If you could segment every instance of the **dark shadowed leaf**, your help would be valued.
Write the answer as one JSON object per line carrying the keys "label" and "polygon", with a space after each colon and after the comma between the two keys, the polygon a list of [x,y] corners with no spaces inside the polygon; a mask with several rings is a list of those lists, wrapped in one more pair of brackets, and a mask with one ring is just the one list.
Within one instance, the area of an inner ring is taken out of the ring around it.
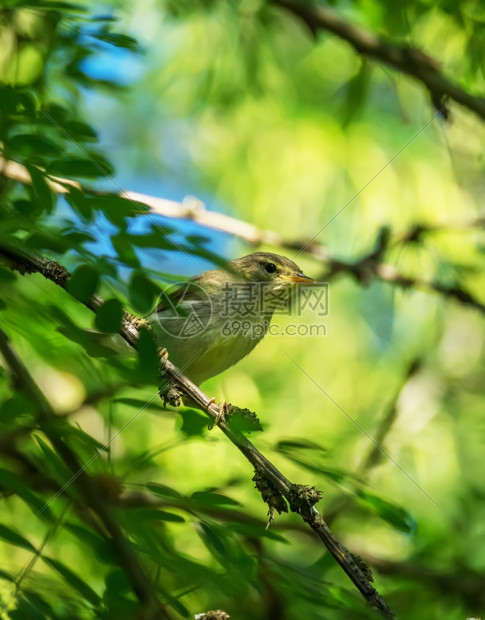
{"label": "dark shadowed leaf", "polygon": [[194,492],[191,497],[192,500],[206,507],[229,506],[241,506],[240,502],[239,502],[221,494],[208,492]]}
{"label": "dark shadowed leaf", "polygon": [[105,333],[116,333],[120,330],[123,310],[121,303],[118,299],[115,298],[108,300],[97,310],[95,320],[95,325],[98,330]]}
{"label": "dark shadowed leaf", "polygon": [[71,136],[80,140],[87,141],[97,141],[97,133],[92,127],[85,123],[76,121],[69,121],[64,124],[64,128]]}
{"label": "dark shadowed leaf", "polygon": [[160,288],[141,272],[134,272],[129,284],[129,298],[135,309],[142,314],[148,313],[153,307],[155,303],[155,299],[160,293]]}
{"label": "dark shadowed leaf", "polygon": [[79,189],[72,187],[69,188],[69,193],[65,195],[66,201],[70,204],[73,209],[84,221],[88,222],[92,221],[93,217],[93,209],[91,204],[88,198]]}
{"label": "dark shadowed leaf", "polygon": [[80,544],[89,546],[93,551],[96,558],[107,564],[112,564],[116,558],[110,541],[96,533],[86,527],[72,523],[67,523],[63,526],[67,530],[75,537]]}
{"label": "dark shadowed leaf", "polygon": [[0,524],[0,539],[6,542],[15,546],[20,547],[32,552],[36,551],[35,547],[25,538],[21,535],[8,527]]}
{"label": "dark shadowed leaf", "polygon": [[193,409],[184,409],[180,411],[180,416],[182,423],[180,429],[183,434],[187,436],[201,436],[207,429],[209,421],[207,417]]}
{"label": "dark shadowed leaf", "polygon": [[216,531],[215,527],[205,522],[201,521],[196,525],[196,530],[207,549],[218,559],[225,558],[228,556],[228,551],[224,542]]}
{"label": "dark shadowed leaf", "polygon": [[75,269],[67,285],[67,290],[78,299],[82,301],[88,301],[93,296],[97,289],[99,282],[99,273],[91,265],[81,265]]}
{"label": "dark shadowed leaf", "polygon": [[107,160],[98,154],[89,154],[89,159],[85,158],[67,157],[54,161],[50,163],[47,170],[49,174],[64,176],[70,178],[95,178],[99,177],[110,176],[114,174],[114,168]]}
{"label": "dark shadowed leaf", "polygon": [[16,577],[10,573],[7,572],[1,569],[0,570],[0,579],[13,582],[15,581]]}
{"label": "dark shadowed leaf", "polygon": [[90,204],[92,208],[102,211],[109,220],[115,225],[120,226],[124,223],[125,218],[147,213],[150,208],[142,203],[118,196],[114,195],[108,195],[104,196],[96,196],[89,199]]}
{"label": "dark shadowed leaf", "polygon": [[120,261],[125,265],[132,267],[139,268],[141,264],[139,259],[127,235],[121,233],[116,235],[111,236],[111,241],[114,249]]}
{"label": "dark shadowed leaf", "polygon": [[132,512],[135,517],[141,519],[146,519],[156,521],[164,521],[182,523],[186,520],[180,515],[157,509],[145,508],[140,508],[138,509],[134,509]]}
{"label": "dark shadowed leaf", "polygon": [[52,514],[50,508],[46,506],[44,501],[35,495],[27,483],[22,480],[17,474],[6,469],[0,468],[0,488],[16,494],[20,497],[37,517],[50,520],[52,518]]}
{"label": "dark shadowed leaf", "polygon": [[29,134],[19,134],[9,139],[8,144],[9,148],[20,155],[27,156],[35,155],[54,156],[59,155],[61,151],[60,147],[50,140],[49,139],[39,135]]}
{"label": "dark shadowed leaf", "polygon": [[117,47],[120,47],[132,50],[136,50],[138,46],[136,39],[127,35],[116,33],[101,32],[93,35],[96,38],[104,42],[106,42]]}
{"label": "dark shadowed leaf", "polygon": [[147,329],[141,329],[137,345],[138,359],[137,361],[136,376],[138,380],[144,383],[158,385],[160,374],[160,360],[157,348],[152,335]]}
{"label": "dark shadowed leaf", "polygon": [[44,175],[39,169],[32,165],[26,164],[26,167],[31,177],[32,181],[31,192],[32,201],[38,206],[39,210],[44,211],[51,212],[55,203],[55,198],[53,193],[46,182]]}
{"label": "dark shadowed leaf", "polygon": [[16,275],[13,271],[4,267],[0,266],[0,282],[10,282],[15,280],[17,276]]}
{"label": "dark shadowed leaf", "polygon": [[284,452],[290,450],[314,450],[324,452],[327,450],[315,442],[304,438],[296,438],[294,439],[287,439],[278,441],[275,445],[274,449],[278,451]]}

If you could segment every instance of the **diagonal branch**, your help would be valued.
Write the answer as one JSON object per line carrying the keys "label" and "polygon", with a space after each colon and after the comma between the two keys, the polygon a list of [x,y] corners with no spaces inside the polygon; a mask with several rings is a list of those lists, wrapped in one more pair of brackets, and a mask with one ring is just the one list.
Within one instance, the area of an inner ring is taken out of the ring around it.
{"label": "diagonal branch", "polygon": [[[387,604],[371,583],[366,568],[333,534],[314,506],[322,495],[316,489],[291,483],[241,432],[234,430],[225,420],[220,420],[218,426],[228,438],[242,453],[255,469],[258,489],[263,493],[262,486],[264,479],[266,486],[266,490],[280,497],[285,506],[284,497],[293,511],[298,513],[324,544],[366,600],[386,618],[395,618]],[[7,248],[0,246],[0,254],[12,268],[22,273],[39,273],[64,289],[70,276],[69,272],[59,263],[30,255],[24,251],[16,248]],[[164,371],[170,380],[203,411],[215,420],[219,417],[219,407],[167,359],[164,363]],[[120,334],[130,345],[136,348],[138,336],[138,331],[135,326],[137,317],[130,317],[125,313]],[[95,312],[103,302],[98,296],[84,304]]]}
{"label": "diagonal branch", "polygon": [[[433,102],[438,109],[444,107],[447,97],[477,114],[481,119],[485,119],[485,98],[472,95],[449,79],[440,71],[440,63],[420,50],[412,47],[396,45],[379,38],[367,31],[359,28],[344,20],[332,9],[304,0],[271,0],[272,3],[287,10],[305,23],[314,35],[321,31],[330,32],[350,44],[359,54],[390,66],[401,72],[411,76],[423,84],[429,92]],[[443,110],[445,117],[447,110]]]}

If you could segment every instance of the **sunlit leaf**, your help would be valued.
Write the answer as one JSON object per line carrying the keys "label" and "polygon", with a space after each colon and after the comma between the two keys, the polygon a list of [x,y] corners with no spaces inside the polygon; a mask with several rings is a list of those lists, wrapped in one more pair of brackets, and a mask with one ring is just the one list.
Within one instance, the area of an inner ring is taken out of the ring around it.
{"label": "sunlit leaf", "polygon": [[178,498],[182,497],[177,490],[162,484],[153,482],[149,482],[145,485],[151,492],[162,497],[167,498]]}
{"label": "sunlit leaf", "polygon": [[365,504],[373,509],[382,519],[401,532],[408,534],[412,534],[416,531],[417,525],[410,513],[403,508],[392,503],[376,495],[361,489],[357,491],[357,495]]}

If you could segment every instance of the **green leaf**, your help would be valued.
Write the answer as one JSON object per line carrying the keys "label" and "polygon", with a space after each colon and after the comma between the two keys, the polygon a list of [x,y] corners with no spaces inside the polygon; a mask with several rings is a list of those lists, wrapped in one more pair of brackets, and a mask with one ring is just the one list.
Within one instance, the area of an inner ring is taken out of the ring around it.
{"label": "green leaf", "polygon": [[140,202],[114,195],[96,196],[89,199],[92,208],[101,210],[110,221],[117,226],[123,225],[125,217],[132,217],[146,213],[150,211],[149,207]]}
{"label": "green leaf", "polygon": [[417,524],[410,514],[405,509],[390,502],[378,496],[361,489],[358,489],[357,495],[366,505],[372,509],[385,521],[397,530],[407,534],[414,534],[417,528]]}
{"label": "green leaf", "polygon": [[216,531],[215,527],[205,522],[198,522],[197,533],[206,547],[211,553],[213,555],[219,559],[223,558],[224,559],[228,557],[228,551],[223,541]]}
{"label": "green leaf", "polygon": [[140,399],[126,398],[119,398],[113,400],[114,403],[118,403],[122,404],[139,409],[150,409],[159,412],[160,410],[160,405],[156,403],[151,403],[147,404],[146,401]]}
{"label": "green leaf", "polygon": [[292,544],[289,540],[280,534],[269,528],[264,525],[237,523],[231,522],[230,527],[232,531],[247,537],[254,538],[264,537],[288,544]]}
{"label": "green leaf", "polygon": [[323,452],[327,452],[327,450],[315,442],[304,438],[299,438],[293,439],[280,440],[276,444],[274,449],[278,451],[283,452],[290,450],[314,450]]}
{"label": "green leaf", "polygon": [[182,422],[180,429],[182,433],[188,437],[195,436],[201,436],[208,429],[209,420],[206,416],[193,409],[184,409],[180,411],[180,418]]}
{"label": "green leaf", "polygon": [[20,547],[32,552],[36,552],[35,547],[25,538],[21,535],[4,525],[0,525],[0,539],[17,547]]}
{"label": "green leaf", "polygon": [[59,561],[46,556],[42,556],[43,561],[61,575],[70,586],[74,589],[85,599],[95,606],[99,604],[101,600],[95,591],[72,571]]}
{"label": "green leaf", "polygon": [[176,490],[172,488],[162,484],[153,482],[149,482],[145,485],[150,491],[156,495],[166,498],[182,498],[181,494]]}
{"label": "green leaf", "polygon": [[154,248],[180,252],[181,246],[168,236],[174,233],[173,229],[169,229],[165,226],[158,228],[150,233],[137,235],[133,234],[128,235],[129,239],[135,246],[143,248]]}
{"label": "green leaf", "polygon": [[137,345],[138,359],[136,373],[138,381],[148,384],[153,384],[158,386],[160,374],[160,360],[157,347],[150,332],[145,329],[141,329]]}
{"label": "green leaf", "polygon": [[81,218],[83,220],[90,223],[93,219],[93,210],[89,200],[84,194],[83,192],[76,188],[70,187],[68,192],[65,196],[66,200],[72,208]]}
{"label": "green leaf", "polygon": [[69,248],[68,243],[65,238],[64,239],[60,233],[55,234],[53,230],[40,230],[35,232],[26,239],[25,243],[29,248],[37,250],[51,250],[59,254],[64,254]]}
{"label": "green leaf", "polygon": [[131,586],[130,582],[125,573],[122,569],[116,568],[110,572],[106,575],[105,580],[106,589],[112,593],[119,595],[126,594],[131,592]]}
{"label": "green leaf", "polygon": [[76,268],[67,284],[67,290],[78,299],[82,301],[88,301],[95,293],[99,284],[99,273],[91,265],[82,265]]}
{"label": "green leaf", "polygon": [[0,579],[7,580],[5,581],[15,582],[16,577],[12,574],[0,569]]}
{"label": "green leaf", "polygon": [[4,267],[0,266],[0,282],[10,282],[16,280],[17,277],[15,273],[11,270]]}
{"label": "green leaf", "polygon": [[182,516],[172,513],[161,510],[155,509],[145,508],[141,508],[133,511],[135,516],[140,519],[148,519],[156,521],[158,520],[163,521],[182,523],[186,521]]}
{"label": "green leaf", "polygon": [[73,137],[79,140],[88,141],[96,141],[98,136],[96,131],[89,125],[85,123],[76,121],[69,121],[64,123],[64,129]]}
{"label": "green leaf", "polygon": [[95,325],[98,330],[105,333],[116,333],[120,330],[121,326],[123,311],[122,305],[118,299],[114,298],[106,301],[97,311],[95,319]]}
{"label": "green leaf", "polygon": [[34,494],[28,485],[18,476],[13,472],[0,468],[0,487],[16,494],[29,508],[33,512],[35,516],[45,519],[50,520],[52,519],[52,513],[49,507],[45,505],[45,502]]}
{"label": "green leaf", "polygon": [[84,158],[68,157],[51,162],[47,169],[49,174],[64,176],[70,178],[76,179],[80,177],[85,178],[94,178],[114,175],[114,168],[107,160],[98,154],[90,153],[88,159]]}
{"label": "green leaf", "polygon": [[221,494],[214,493],[208,492],[194,492],[191,497],[192,500],[206,507],[231,506],[241,506],[240,502],[239,502]]}
{"label": "green leaf", "polygon": [[125,265],[137,268],[141,265],[140,261],[126,235],[120,232],[120,234],[111,236],[111,240],[114,249],[120,261]]}
{"label": "green leaf", "polygon": [[141,272],[134,272],[130,280],[129,287],[129,299],[135,309],[142,314],[146,314],[153,309],[156,297],[160,294],[160,288]]}
{"label": "green leaf", "polygon": [[32,200],[38,207],[42,211],[52,212],[55,202],[55,198],[54,194],[49,187],[45,179],[44,173],[34,166],[27,163],[26,167],[31,177],[32,184],[30,191]]}
{"label": "green leaf", "polygon": [[92,35],[96,38],[102,41],[118,47],[129,49],[133,51],[137,49],[138,45],[137,41],[132,37],[127,35],[116,33],[104,33],[102,32]]}
{"label": "green leaf", "polygon": [[39,135],[31,134],[19,134],[9,139],[8,144],[9,149],[20,155],[28,157],[34,155],[55,156],[61,153],[60,147],[47,138]]}
{"label": "green leaf", "polygon": [[72,534],[76,538],[78,543],[84,545],[88,545],[94,552],[97,559],[107,564],[112,564],[116,562],[116,558],[111,544],[109,540],[92,531],[85,527],[72,523],[65,523],[64,528]]}

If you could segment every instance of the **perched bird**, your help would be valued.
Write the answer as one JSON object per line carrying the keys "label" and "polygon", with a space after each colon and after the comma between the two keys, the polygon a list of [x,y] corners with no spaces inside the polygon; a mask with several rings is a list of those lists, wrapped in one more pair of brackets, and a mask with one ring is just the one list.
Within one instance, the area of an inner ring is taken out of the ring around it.
{"label": "perched bird", "polygon": [[159,345],[167,350],[170,360],[197,385],[231,367],[251,352],[267,333],[274,311],[282,304],[287,303],[288,297],[299,284],[313,284],[314,280],[304,275],[299,267],[290,259],[273,253],[257,252],[228,262],[227,267],[208,271],[196,276],[172,292],[168,291],[162,295],[160,302],[148,319]]}

